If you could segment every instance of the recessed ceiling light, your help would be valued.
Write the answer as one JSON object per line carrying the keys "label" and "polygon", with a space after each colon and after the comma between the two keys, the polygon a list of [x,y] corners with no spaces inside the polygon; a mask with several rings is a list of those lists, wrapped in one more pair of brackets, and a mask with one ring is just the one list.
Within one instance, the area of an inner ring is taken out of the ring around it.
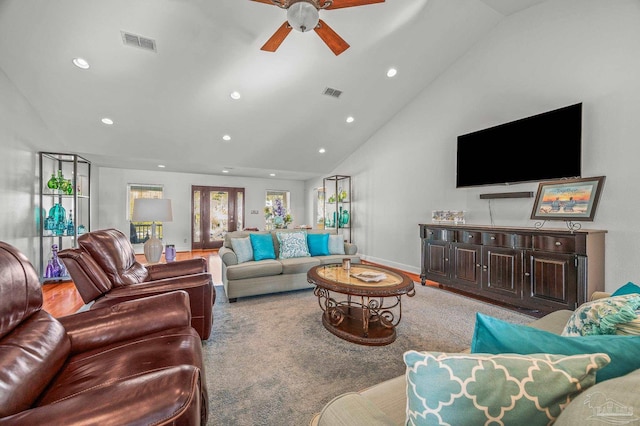
{"label": "recessed ceiling light", "polygon": [[90,66],[88,62],[84,59],[79,57],[77,58],[75,58],[72,60],[73,64],[79,68],[84,69],[88,69]]}
{"label": "recessed ceiling light", "polygon": [[229,173],[229,170],[224,169],[223,171],[222,169],[222,173]]}
{"label": "recessed ceiling light", "polygon": [[222,139],[225,141],[229,141],[231,140],[231,136],[227,134],[223,135]]}
{"label": "recessed ceiling light", "polygon": [[387,72],[387,77],[391,77],[389,78],[396,76],[397,72],[398,71],[394,68],[390,68]]}
{"label": "recessed ceiling light", "polygon": [[272,177],[275,177],[277,175],[274,173],[270,173],[271,178]]}
{"label": "recessed ceiling light", "polygon": [[114,124],[114,121],[111,119],[107,117],[101,119],[102,123],[107,124],[105,125],[110,125]]}
{"label": "recessed ceiling light", "polygon": [[163,164],[160,164],[156,167],[160,168],[164,168],[167,167]]}
{"label": "recessed ceiling light", "polygon": [[239,92],[235,91],[234,91],[230,93],[230,97],[235,100],[237,100],[241,98],[241,94]]}
{"label": "recessed ceiling light", "polygon": [[324,153],[327,151],[323,148],[320,148],[319,151],[319,153]]}
{"label": "recessed ceiling light", "polygon": [[354,121],[354,117],[350,116],[348,118],[347,116],[346,122],[349,123],[355,122]]}

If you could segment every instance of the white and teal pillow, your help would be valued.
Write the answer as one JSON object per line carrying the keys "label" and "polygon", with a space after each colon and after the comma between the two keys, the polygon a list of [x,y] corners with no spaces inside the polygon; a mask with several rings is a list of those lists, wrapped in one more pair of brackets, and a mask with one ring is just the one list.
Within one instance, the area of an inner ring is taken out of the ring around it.
{"label": "white and teal pillow", "polygon": [[231,238],[231,243],[233,251],[235,252],[239,263],[243,263],[254,259],[253,250],[251,243],[250,237],[245,237],[243,238]]}
{"label": "white and teal pillow", "polygon": [[307,239],[306,232],[302,231],[297,232],[277,232],[276,236],[280,245],[279,258],[283,259],[303,257],[309,257],[310,255],[307,243]]}
{"label": "white and teal pillow", "polygon": [[334,234],[330,234],[328,244],[329,253],[332,255],[345,255],[344,245],[344,241],[341,235]]}
{"label": "white and teal pillow", "polygon": [[531,426],[552,424],[573,398],[595,383],[596,372],[610,361],[608,355],[600,353],[568,356],[548,354],[519,355],[515,354],[451,354],[436,352],[423,352],[409,351],[404,354],[407,385],[406,425],[517,425],[524,424]]}
{"label": "white and teal pillow", "polygon": [[615,334],[617,325],[631,321],[636,320],[638,316],[636,312],[640,307],[640,294],[624,294],[622,295],[609,297],[587,302],[579,306],[573,313],[567,323],[562,333],[563,336],[575,336],[604,335]]}

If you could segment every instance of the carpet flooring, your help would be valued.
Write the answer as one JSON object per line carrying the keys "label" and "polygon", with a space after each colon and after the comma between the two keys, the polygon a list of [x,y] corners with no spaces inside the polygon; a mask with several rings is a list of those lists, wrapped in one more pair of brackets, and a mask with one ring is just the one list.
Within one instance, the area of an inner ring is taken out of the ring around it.
{"label": "carpet flooring", "polygon": [[449,352],[458,352],[469,347],[473,333],[475,313],[479,312],[519,324],[527,323],[535,319],[530,316],[432,287],[418,285],[414,298],[403,297],[402,319],[397,329],[397,340],[389,345],[377,347],[363,346],[345,341],[328,332],[321,323],[321,310],[311,289],[271,295],[241,298],[235,303],[229,303],[221,286],[217,285],[212,336],[203,345],[206,369],[205,373],[210,401],[208,425],[225,426],[266,426],[307,425],[314,415],[332,398],[344,392],[360,390],[385,380],[404,374],[403,353],[409,349]]}

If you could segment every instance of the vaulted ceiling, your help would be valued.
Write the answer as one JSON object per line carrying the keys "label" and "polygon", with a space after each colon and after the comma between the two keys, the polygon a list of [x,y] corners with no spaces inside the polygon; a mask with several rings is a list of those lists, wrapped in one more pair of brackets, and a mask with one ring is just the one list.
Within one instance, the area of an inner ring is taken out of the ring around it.
{"label": "vaulted ceiling", "polygon": [[[0,69],[24,97],[52,134],[52,140],[36,141],[40,150],[80,153],[98,166],[155,170],[162,163],[167,171],[219,174],[226,169],[230,175],[306,179],[326,174],[367,140],[502,19],[545,0],[388,0],[380,4],[320,11],[320,17],[351,46],[337,57],[314,32],[291,32],[274,54],[259,49],[286,19],[286,11],[269,4],[247,0],[0,0]],[[156,50],[149,50],[125,43],[124,32],[153,41]],[[73,58],[84,57],[91,67],[85,70],[72,65]],[[386,71],[393,66],[398,72],[394,78],[387,77]],[[325,95],[326,89],[341,91],[340,97]],[[100,122],[106,116],[115,122],[110,126]],[[235,90],[242,96],[236,101],[229,96]]]}

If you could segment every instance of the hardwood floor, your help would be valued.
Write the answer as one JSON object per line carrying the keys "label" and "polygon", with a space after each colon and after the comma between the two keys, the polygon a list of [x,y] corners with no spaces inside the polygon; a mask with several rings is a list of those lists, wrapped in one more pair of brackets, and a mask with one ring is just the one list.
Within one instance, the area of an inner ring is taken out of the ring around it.
{"label": "hardwood floor", "polygon": [[[50,283],[43,285],[43,308],[48,312],[55,317],[59,317],[75,313],[85,305],[72,281],[58,283]],[[211,256],[210,266],[212,266],[210,271],[215,285],[221,283],[221,272],[220,259],[217,255],[217,250],[205,250],[201,251],[181,252],[177,253],[176,260],[183,260],[195,257],[203,257],[208,260]],[[419,282],[420,278],[418,275],[402,271],[406,274],[414,281]],[[138,262],[145,262],[143,255],[137,255]],[[434,282],[427,282],[428,285],[439,285]],[[363,261],[363,263],[375,264],[374,263]],[[164,261],[164,258],[160,260]]]}
{"label": "hardwood floor", "polygon": [[[59,317],[71,314],[77,311],[85,305],[73,282],[68,280],[67,282],[43,284],[43,308],[48,312],[55,317]],[[183,260],[195,257],[203,257],[207,259],[212,255],[219,259],[217,256],[217,250],[205,250],[201,251],[181,252],[176,254],[176,260]],[[210,271],[215,284],[221,282],[220,271],[219,266],[215,271]],[[144,255],[137,255],[137,260],[142,263],[145,261]],[[220,264],[214,260],[211,264],[216,265]],[[164,257],[160,260],[164,261]]]}

